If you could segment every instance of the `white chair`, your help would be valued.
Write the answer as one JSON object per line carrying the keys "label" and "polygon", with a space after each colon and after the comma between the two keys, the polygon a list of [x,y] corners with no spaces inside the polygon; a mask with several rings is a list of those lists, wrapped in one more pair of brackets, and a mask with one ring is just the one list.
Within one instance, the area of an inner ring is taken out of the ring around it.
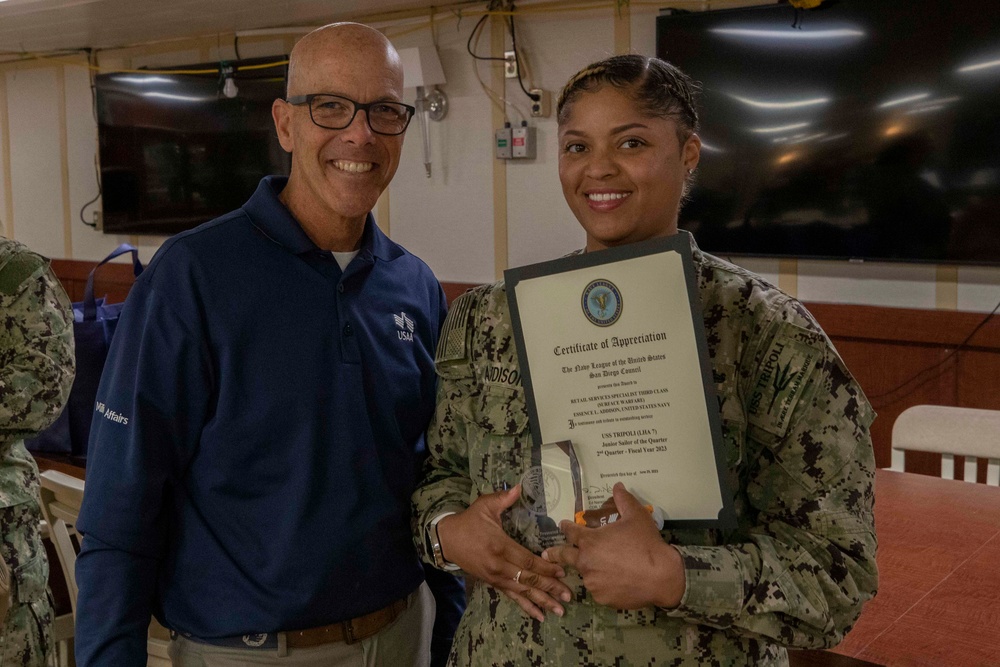
{"label": "white chair", "polygon": [[43,515],[48,524],[49,534],[57,553],[59,562],[65,578],[74,615],[75,616],[78,590],[75,573],[76,547],[72,538],[75,533],[74,527],[81,507],[84,489],[84,481],[54,470],[48,470],[41,473],[41,503]]}
{"label": "white chair", "polygon": [[[74,637],[74,623],[75,615],[72,611],[53,617],[52,634],[55,647],[55,653],[49,661],[51,667],[68,667],[75,662],[71,658],[73,651],[72,641]],[[43,519],[40,523],[40,533],[43,540],[51,540],[52,537],[48,522]],[[55,566],[51,562],[50,568]]]}
{"label": "white chair", "polygon": [[[75,533],[74,527],[78,517],[82,503],[84,490],[84,482],[72,476],[53,470],[48,470],[41,473],[41,500],[42,510],[48,525],[48,530],[56,550],[66,581],[69,592],[73,613],[69,621],[69,627],[71,630],[76,611],[78,590],[75,576],[76,548],[72,537]],[[169,640],[168,632],[152,618],[147,643],[148,667],[170,667],[171,663],[167,651]],[[64,620],[60,627],[61,616],[57,620],[57,628],[67,625]]]}
{"label": "white chair", "polygon": [[965,456],[964,481],[975,483],[977,476],[977,459],[985,457],[988,461],[986,484],[1000,487],[1000,411],[933,405],[916,405],[904,410],[894,423],[892,433],[892,463],[890,470],[903,471],[905,467],[905,451],[922,451],[942,454],[941,477],[945,479],[954,479],[954,456]]}

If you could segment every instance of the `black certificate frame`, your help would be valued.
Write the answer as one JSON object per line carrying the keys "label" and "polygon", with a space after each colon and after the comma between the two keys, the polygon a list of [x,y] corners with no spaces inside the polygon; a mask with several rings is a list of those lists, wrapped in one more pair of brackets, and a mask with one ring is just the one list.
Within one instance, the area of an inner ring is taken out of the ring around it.
{"label": "black certificate frame", "polygon": [[690,232],[679,230],[676,234],[597,251],[580,253],[548,261],[504,270],[504,278],[512,321],[512,325],[531,433],[535,443],[540,446],[543,442],[541,435],[529,359],[525,343],[517,300],[517,286],[522,281],[575,270],[596,268],[603,265],[656,254],[675,253],[680,257],[699,359],[706,410],[715,459],[717,476],[722,504],[716,519],[665,519],[663,529],[735,529],[736,521],[732,491],[727,482],[727,470],[719,404],[714,384],[700,299],[698,292],[691,250],[693,246]]}

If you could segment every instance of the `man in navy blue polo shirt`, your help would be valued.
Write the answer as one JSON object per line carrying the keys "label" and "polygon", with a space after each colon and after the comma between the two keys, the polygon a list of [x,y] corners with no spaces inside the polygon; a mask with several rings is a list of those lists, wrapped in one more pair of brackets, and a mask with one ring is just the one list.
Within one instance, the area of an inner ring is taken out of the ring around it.
{"label": "man in navy blue polo shirt", "polygon": [[446,308],[444,293],[426,265],[381,234],[369,213],[396,170],[412,107],[400,103],[403,83],[398,54],[380,32],[357,24],[333,24],[307,35],[294,47],[289,64],[288,99],[274,102],[273,113],[280,144],[293,155],[289,178],[266,177],[243,208],[167,241],[136,283],[124,309],[99,390],[90,444],[85,499],[78,526],[84,536],[78,564],[77,660],[80,665],[141,665],[146,663],[146,630],[151,612],[175,633],[170,649],[174,664],[425,665],[434,610],[413,545],[409,521],[410,498],[435,397],[434,349]]}

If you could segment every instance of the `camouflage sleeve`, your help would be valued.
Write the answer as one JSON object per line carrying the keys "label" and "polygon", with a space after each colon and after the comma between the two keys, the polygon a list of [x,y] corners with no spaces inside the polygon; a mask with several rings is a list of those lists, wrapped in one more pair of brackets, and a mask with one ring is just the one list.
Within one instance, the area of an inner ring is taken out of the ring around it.
{"label": "camouflage sleeve", "polygon": [[480,294],[473,291],[460,296],[452,305],[442,329],[436,353],[436,366],[439,377],[436,408],[427,432],[428,457],[424,464],[422,480],[413,496],[413,532],[418,551],[427,563],[433,564],[433,556],[427,551],[424,536],[431,521],[441,513],[464,511],[471,502],[474,485],[470,475],[468,449],[466,407],[474,391],[474,379],[470,350],[475,329],[474,319]]}
{"label": "camouflage sleeve", "polygon": [[685,563],[687,587],[680,606],[668,614],[708,625],[768,637],[786,646],[826,648],[839,642],[857,619],[863,603],[874,596],[877,586],[873,508],[874,459],[868,427],[875,416],[866,398],[825,335],[804,308],[794,302],[756,327],[749,355],[741,364],[741,387],[746,417],[743,486],[750,519],[730,545],[710,547],[678,546]]}
{"label": "camouflage sleeve", "polygon": [[60,413],[68,397],[74,376],[75,366],[71,305],[65,292],[44,258],[25,250],[12,253],[0,253],[0,408],[0,454],[13,443],[36,434],[51,424]]}

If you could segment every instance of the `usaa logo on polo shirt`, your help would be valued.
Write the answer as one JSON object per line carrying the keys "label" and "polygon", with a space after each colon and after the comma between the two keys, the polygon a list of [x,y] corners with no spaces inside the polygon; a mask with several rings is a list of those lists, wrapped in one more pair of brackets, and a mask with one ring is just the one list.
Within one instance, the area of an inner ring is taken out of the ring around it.
{"label": "usaa logo on polo shirt", "polygon": [[415,329],[415,323],[403,310],[399,315],[393,314],[393,319],[397,329],[396,333],[399,339],[412,342]]}
{"label": "usaa logo on polo shirt", "polygon": [[598,279],[589,283],[583,291],[581,302],[583,311],[588,320],[597,326],[606,327],[615,323],[621,315],[623,306],[622,298],[618,289],[610,280]]}

